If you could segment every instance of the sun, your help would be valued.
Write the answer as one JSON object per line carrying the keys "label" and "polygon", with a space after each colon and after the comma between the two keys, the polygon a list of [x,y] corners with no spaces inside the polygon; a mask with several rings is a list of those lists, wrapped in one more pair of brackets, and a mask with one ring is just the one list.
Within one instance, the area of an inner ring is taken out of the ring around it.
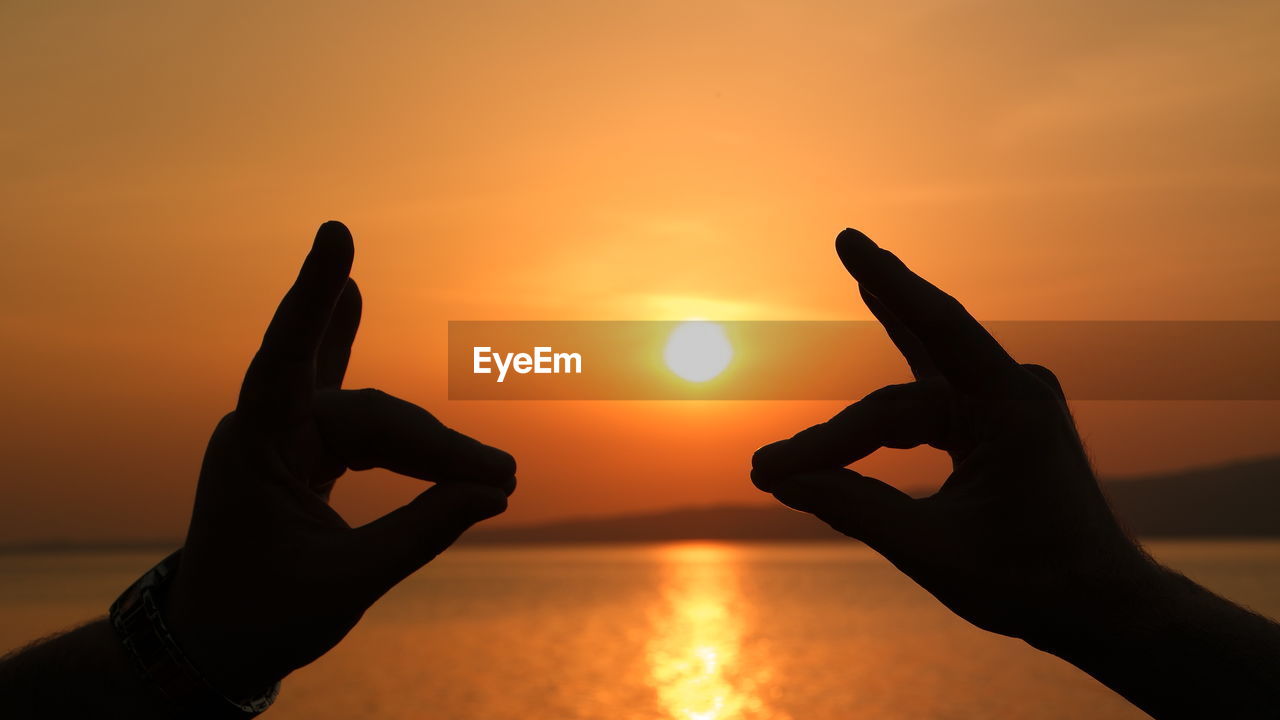
{"label": "sun", "polygon": [[713,379],[726,369],[733,357],[733,349],[723,327],[718,323],[702,320],[688,320],[677,325],[668,338],[663,355],[666,366],[679,377],[687,381],[700,383]]}

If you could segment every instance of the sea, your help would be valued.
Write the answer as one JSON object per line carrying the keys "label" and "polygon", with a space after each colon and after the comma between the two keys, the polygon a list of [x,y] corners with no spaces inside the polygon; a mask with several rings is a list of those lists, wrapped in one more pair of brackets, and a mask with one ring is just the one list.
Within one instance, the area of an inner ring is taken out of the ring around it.
{"label": "sea", "polygon": [[[957,618],[872,551],[853,542],[773,544],[682,542],[661,544],[454,548],[396,588],[368,612],[360,625],[332,652],[286,679],[278,703],[264,717],[276,720],[434,719],[447,720],[767,720],[934,719],[1118,720],[1148,717],[1076,668],[1013,639],[987,634]],[[0,552],[0,652],[103,614],[118,592],[165,553],[155,552]],[[1178,540],[1147,543],[1152,555],[1217,592],[1270,617],[1280,616],[1280,540]]]}

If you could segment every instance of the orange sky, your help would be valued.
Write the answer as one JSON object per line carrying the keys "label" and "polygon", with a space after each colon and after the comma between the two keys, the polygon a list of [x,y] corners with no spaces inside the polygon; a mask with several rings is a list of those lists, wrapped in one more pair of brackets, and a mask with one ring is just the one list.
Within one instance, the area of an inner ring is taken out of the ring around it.
{"label": "orange sky", "polygon": [[[514,452],[522,485],[504,522],[713,502],[762,502],[745,477],[751,449],[835,412],[837,403],[470,403],[446,401],[444,341],[447,319],[866,319],[831,247],[834,233],[848,224],[863,229],[987,319],[1279,319],[1280,91],[1280,9],[1272,2],[998,2],[975,3],[554,2],[297,4],[7,3],[0,10],[0,208],[7,223],[0,310],[6,397],[0,409],[0,542],[175,536],[185,524],[201,449],[216,418],[232,405],[241,372],[320,221],[337,217],[353,228],[367,313],[348,378],[422,403],[454,426]],[[1075,412],[1103,473],[1135,472],[1279,451],[1280,403],[1081,403]],[[357,521],[408,498],[416,484],[373,474],[340,485],[337,501]],[[926,484],[943,460],[919,452],[872,459],[866,469],[904,485]]]}

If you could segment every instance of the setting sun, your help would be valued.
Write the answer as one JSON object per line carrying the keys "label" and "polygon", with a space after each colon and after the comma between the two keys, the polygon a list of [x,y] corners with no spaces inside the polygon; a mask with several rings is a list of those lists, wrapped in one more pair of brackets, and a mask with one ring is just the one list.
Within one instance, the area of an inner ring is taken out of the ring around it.
{"label": "setting sun", "polygon": [[664,362],[671,371],[684,380],[701,383],[715,378],[729,365],[733,356],[733,349],[723,327],[717,323],[700,320],[689,320],[678,325],[669,337],[664,352]]}

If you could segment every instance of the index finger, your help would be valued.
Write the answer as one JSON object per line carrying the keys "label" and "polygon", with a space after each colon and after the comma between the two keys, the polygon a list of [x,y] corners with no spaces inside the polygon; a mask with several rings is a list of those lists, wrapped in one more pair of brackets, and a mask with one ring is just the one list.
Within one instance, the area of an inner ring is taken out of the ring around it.
{"label": "index finger", "polygon": [[790,438],[769,444],[757,450],[752,459],[752,480],[760,489],[768,491],[777,479],[802,473],[842,468],[865,457],[882,448],[906,449],[925,444],[937,446],[942,441],[947,423],[948,391],[945,384],[935,379],[881,388],[846,408],[829,420],[801,431]]}
{"label": "index finger", "polygon": [[447,426],[423,408],[378,390],[326,390],[315,395],[313,411],[327,452],[347,467],[356,470],[378,467],[411,477],[434,482],[466,482],[497,487],[509,495],[515,488],[516,461],[510,454],[481,442]]}
{"label": "index finger", "polygon": [[858,230],[846,229],[836,238],[837,251],[848,272],[892,313],[921,343],[938,371],[958,389],[979,390],[995,379],[1015,372],[1018,366],[1003,348],[959,302],[914,273],[893,254],[881,248]]}
{"label": "index finger", "polygon": [[914,377],[918,380],[940,375],[937,369],[920,340],[895,317],[883,303],[868,291],[866,287],[860,285],[859,290],[861,297],[873,315],[880,323],[895,346],[905,358]]}
{"label": "index finger", "polygon": [[280,303],[265,333],[262,343],[247,372],[242,386],[237,410],[240,415],[258,423],[279,424],[305,410],[315,389],[316,355],[336,303],[346,284],[352,265],[354,251],[351,233],[341,222],[329,221],[321,225],[295,282]]}

